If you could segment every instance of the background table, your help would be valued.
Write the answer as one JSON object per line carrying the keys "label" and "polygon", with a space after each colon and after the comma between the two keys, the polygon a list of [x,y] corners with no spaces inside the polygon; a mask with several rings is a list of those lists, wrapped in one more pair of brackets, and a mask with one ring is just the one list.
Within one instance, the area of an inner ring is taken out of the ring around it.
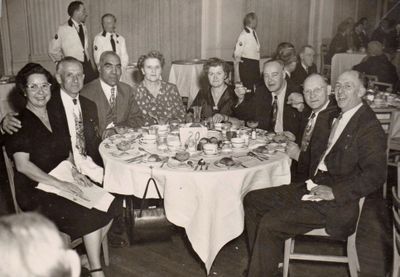
{"label": "background table", "polygon": [[188,108],[194,100],[197,94],[201,87],[201,79],[203,71],[203,65],[208,60],[189,60],[187,61],[173,61],[171,67],[169,77],[169,82],[177,85],[179,92],[182,97],[188,97]]}
{"label": "background table", "polygon": [[138,69],[136,63],[132,64],[130,64],[125,68],[123,70],[121,76],[121,81],[126,83],[133,87],[134,86],[138,83],[140,82],[139,70]]}
{"label": "background table", "polygon": [[15,83],[6,83],[4,84],[0,84],[0,119],[1,119],[9,112],[14,110],[10,99],[10,92],[14,89],[15,85]]}
{"label": "background table", "polygon": [[[269,187],[290,183],[290,159],[285,153],[277,153],[269,160],[248,168],[241,168],[226,170],[211,166],[209,171],[200,171],[171,169],[165,165],[162,169],[159,165],[154,165],[153,174],[164,197],[164,203],[167,217],[169,221],[178,226],[185,228],[188,238],[193,248],[204,263],[208,273],[217,254],[226,243],[240,235],[244,229],[244,214],[242,199],[249,191]],[[151,175],[151,170],[147,164],[129,164],[123,160],[128,158],[111,156],[112,148],[106,148],[104,141],[100,146],[100,153],[103,159],[105,167],[104,188],[111,192],[142,197],[146,183]],[[156,193],[153,188],[149,188],[148,197],[156,197]],[[211,165],[214,160],[219,158],[210,159]]]}
{"label": "background table", "polygon": [[333,56],[331,66],[331,83],[333,87],[339,75],[345,71],[347,70],[351,70],[354,65],[359,64],[366,55],[367,54],[355,53],[338,53]]}

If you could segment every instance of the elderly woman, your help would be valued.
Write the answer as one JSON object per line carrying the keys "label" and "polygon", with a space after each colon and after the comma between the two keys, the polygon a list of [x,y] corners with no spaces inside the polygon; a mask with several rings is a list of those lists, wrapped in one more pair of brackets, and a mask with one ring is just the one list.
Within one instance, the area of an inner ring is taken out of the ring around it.
{"label": "elderly woman", "polygon": [[137,65],[144,78],[142,82],[133,90],[134,97],[139,106],[144,118],[144,123],[146,126],[156,124],[163,119],[174,119],[183,122],[185,118],[185,110],[180,95],[176,86],[165,81],[161,80],[161,75],[164,64],[164,57],[159,51],[152,51],[144,55],[139,58]]}
{"label": "elderly woman", "polygon": [[26,99],[26,106],[18,115],[22,128],[17,132],[6,138],[6,149],[9,155],[13,157],[16,168],[15,180],[17,201],[22,211],[37,211],[53,221],[60,230],[70,236],[72,240],[82,237],[85,245],[93,277],[104,276],[101,268],[100,257],[100,246],[109,228],[112,218],[110,214],[94,209],[88,209],[67,199],[52,193],[48,193],[35,188],[39,182],[59,190],[71,193],[79,197],[82,193],[81,187],[94,185],[85,176],[81,174],[71,165],[71,173],[74,179],[74,183],[67,182],[48,174],[62,162],[67,160],[73,165],[70,136],[66,136],[66,128],[57,115],[48,112],[48,104],[51,98],[51,89],[54,85],[52,75],[39,64],[29,63],[20,70],[16,77],[16,84],[19,91]]}
{"label": "elderly woman", "polygon": [[201,106],[201,117],[212,121],[216,123],[223,121],[229,121],[229,117],[232,115],[234,106],[237,102],[237,97],[232,86],[227,85],[225,82],[228,76],[229,70],[229,66],[225,61],[218,58],[210,58],[204,65],[203,70],[205,75],[208,77],[209,85],[206,89],[201,89],[198,93],[191,106]]}

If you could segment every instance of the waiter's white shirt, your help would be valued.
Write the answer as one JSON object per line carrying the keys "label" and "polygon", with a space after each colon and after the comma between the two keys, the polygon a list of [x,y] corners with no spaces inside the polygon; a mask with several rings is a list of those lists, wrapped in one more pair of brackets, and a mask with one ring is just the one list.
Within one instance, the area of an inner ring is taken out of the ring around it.
{"label": "waiter's white shirt", "polygon": [[86,53],[87,60],[90,60],[89,49],[88,33],[85,24],[82,24],[85,37],[84,46],[83,48],[78,32],[79,30],[79,24],[71,18],[67,22],[59,26],[56,34],[50,42],[48,51],[51,58],[54,62],[60,61],[63,57],[67,56],[71,56],[77,59],[82,62],[84,61],[84,54]]}
{"label": "waiter's white shirt", "polygon": [[68,127],[71,138],[71,143],[72,151],[76,168],[77,166],[78,171],[87,176],[98,183],[102,183],[103,179],[103,168],[98,166],[89,156],[84,156],[80,154],[76,146],[76,133],[74,113],[78,112],[82,113],[81,107],[79,99],[79,94],[76,98],[77,102],[76,106],[73,102],[73,98],[69,95],[61,88],[61,98],[65,111],[67,119]]}
{"label": "waiter's white shirt", "polygon": [[287,82],[284,82],[284,84],[281,89],[277,92],[272,92],[272,102],[273,104],[275,94],[277,97],[277,106],[278,108],[276,121],[275,125],[274,130],[276,133],[285,131],[283,129],[283,111],[285,102],[285,98],[287,86]]}
{"label": "waiter's white shirt", "polygon": [[[255,31],[249,27],[245,27],[240,34],[235,45],[234,56],[238,58],[245,58],[249,59],[260,60],[260,48],[259,39]],[[255,38],[253,34],[253,30],[254,31],[257,37],[257,41]]]}
{"label": "waiter's white shirt", "polygon": [[339,122],[334,135],[332,139],[332,141],[329,147],[325,152],[325,154],[321,160],[321,161],[318,166],[318,169],[322,171],[328,171],[327,167],[325,163],[325,159],[327,155],[335,144],[338,139],[349,122],[353,116],[359,109],[363,104],[364,103],[360,103],[360,104],[342,114],[342,117]]}
{"label": "waiter's white shirt", "polygon": [[112,51],[111,38],[112,34],[115,42],[116,52],[120,58],[122,67],[126,67],[129,62],[129,58],[127,50],[126,43],[124,37],[116,33],[111,33],[103,31],[95,36],[93,44],[93,48],[94,58],[96,65],[98,66],[100,59],[101,54],[106,51]]}

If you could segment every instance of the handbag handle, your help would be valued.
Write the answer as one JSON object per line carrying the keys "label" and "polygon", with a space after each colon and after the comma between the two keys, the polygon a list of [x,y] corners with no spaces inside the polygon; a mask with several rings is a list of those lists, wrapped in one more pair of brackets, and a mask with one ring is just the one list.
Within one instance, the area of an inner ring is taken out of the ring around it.
{"label": "handbag handle", "polygon": [[[142,198],[141,209],[140,207],[139,217],[143,216],[142,215],[142,210],[143,212],[145,202],[144,199],[146,199],[148,190],[151,181],[154,185],[157,193],[160,200],[162,200],[161,194],[160,193],[156,182],[154,178],[152,176],[147,182],[144,194]],[[163,204],[162,205],[163,207]]]}

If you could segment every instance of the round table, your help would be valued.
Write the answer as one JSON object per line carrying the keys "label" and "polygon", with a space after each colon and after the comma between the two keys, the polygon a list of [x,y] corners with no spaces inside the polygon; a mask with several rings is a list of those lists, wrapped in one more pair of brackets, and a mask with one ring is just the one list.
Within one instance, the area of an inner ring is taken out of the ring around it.
{"label": "round table", "polygon": [[[196,252],[204,263],[208,273],[218,252],[226,243],[240,235],[244,229],[244,212],[242,202],[243,197],[250,191],[290,183],[290,169],[291,159],[284,153],[278,152],[270,156],[269,160],[263,161],[247,156],[248,149],[233,152],[228,155],[245,165],[228,169],[219,167],[214,163],[225,155],[210,157],[197,153],[190,158],[195,165],[201,157],[209,164],[208,170],[195,170],[190,166],[183,168],[176,168],[170,157],[168,163],[139,163],[126,161],[146,152],[138,151],[139,143],[133,143],[133,149],[123,152],[118,150],[115,145],[122,140],[132,140],[132,134],[114,136],[102,142],[99,149],[105,165],[104,188],[110,192],[127,195],[143,196],[146,183],[151,176],[155,178],[164,200],[166,215],[169,221],[178,226],[185,228],[188,238]],[[157,197],[155,189],[150,187],[148,193],[148,198]],[[152,152],[167,155],[172,153],[160,153],[155,148]]]}

